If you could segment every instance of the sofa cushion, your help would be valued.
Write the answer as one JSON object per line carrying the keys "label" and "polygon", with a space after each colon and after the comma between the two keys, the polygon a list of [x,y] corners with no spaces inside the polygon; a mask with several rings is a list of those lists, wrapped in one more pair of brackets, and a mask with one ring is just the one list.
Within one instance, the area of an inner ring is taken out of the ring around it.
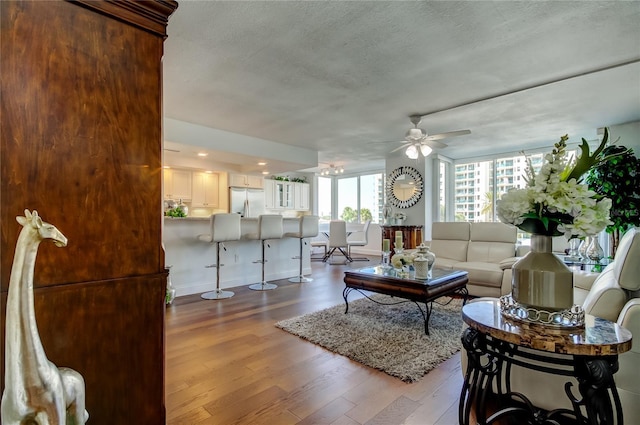
{"label": "sofa cushion", "polygon": [[462,261],[466,261],[467,257],[468,241],[456,240],[433,240],[431,243],[430,249],[436,256],[436,262],[438,258],[449,259],[457,262]]}
{"label": "sofa cushion", "polygon": [[467,261],[467,251],[470,232],[471,224],[467,222],[434,222],[432,225],[432,240],[430,246],[431,251],[438,257],[449,259],[456,261]]}
{"label": "sofa cushion", "polygon": [[480,286],[485,286],[489,287],[502,288],[503,271],[498,263],[476,262],[459,262],[453,265],[454,269],[464,270],[468,272],[469,284]]}
{"label": "sofa cushion", "polygon": [[440,258],[436,256],[436,261],[435,259],[434,267],[438,268],[451,270],[453,269],[455,265],[459,263],[459,261],[448,258]]}
{"label": "sofa cushion", "polygon": [[498,263],[507,258],[513,257],[515,253],[515,244],[513,243],[492,242],[476,241],[470,241],[468,245],[466,260],[470,262],[485,262]]}
{"label": "sofa cushion", "polygon": [[470,239],[471,223],[467,222],[434,222],[432,225],[432,240],[462,240],[467,241]]}
{"label": "sofa cushion", "polygon": [[[470,235],[469,239],[472,241],[499,242],[509,243],[513,245],[517,242],[517,227],[497,222],[481,222],[479,223],[474,223],[470,230]],[[513,254],[508,255],[513,257]]]}
{"label": "sofa cushion", "polygon": [[485,262],[498,263],[504,259],[515,256],[515,245],[517,238],[517,227],[501,223],[483,222],[481,223],[475,223],[471,226],[469,247],[468,247],[466,261],[471,262]]}

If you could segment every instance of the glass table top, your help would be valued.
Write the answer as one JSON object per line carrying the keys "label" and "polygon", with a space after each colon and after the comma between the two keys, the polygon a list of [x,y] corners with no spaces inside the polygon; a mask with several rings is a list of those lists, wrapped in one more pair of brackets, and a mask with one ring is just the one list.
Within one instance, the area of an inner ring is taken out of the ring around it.
{"label": "glass table top", "polygon": [[466,275],[467,271],[433,268],[429,273],[429,277],[425,279],[415,278],[415,270],[412,268],[408,271],[392,268],[394,267],[386,268],[382,265],[373,266],[345,271],[345,274],[351,273],[354,274],[373,275],[383,277],[387,277],[417,282],[428,283],[439,281],[444,278],[452,278],[458,276]]}

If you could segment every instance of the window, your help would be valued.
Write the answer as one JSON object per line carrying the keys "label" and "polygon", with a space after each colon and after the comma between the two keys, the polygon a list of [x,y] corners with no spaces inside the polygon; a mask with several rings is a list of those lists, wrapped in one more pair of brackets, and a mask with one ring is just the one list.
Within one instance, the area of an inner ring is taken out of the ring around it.
{"label": "window", "polygon": [[447,213],[448,212],[447,205],[447,187],[448,179],[447,172],[449,164],[443,161],[439,161],[439,188],[438,192],[439,200],[439,216],[435,218],[438,221],[446,221]]}
{"label": "window", "polygon": [[375,223],[382,223],[384,220],[382,216],[382,210],[384,202],[384,188],[383,179],[381,174],[374,174],[360,176],[359,209],[360,222],[364,223],[365,221],[370,220]]}
{"label": "window", "polygon": [[318,177],[318,213],[320,221],[327,222],[331,220],[332,216],[332,179],[327,177]]}
{"label": "window", "polygon": [[[468,163],[455,165],[456,173],[455,172],[456,187],[465,187],[464,193],[456,192],[456,196],[454,201],[455,221],[492,221],[493,207],[492,208],[493,166],[493,161],[484,161],[482,162]],[[472,169],[476,170],[476,176],[466,179],[457,171],[465,169]],[[480,207],[475,206],[479,202]]]}
{"label": "window", "polygon": [[357,206],[358,198],[357,196],[358,192],[358,177],[351,177],[349,178],[342,178],[338,179],[338,218],[347,222],[357,222],[358,214],[358,204]]}
{"label": "window", "polygon": [[384,173],[376,173],[352,177],[338,178],[337,187],[338,194],[337,211],[338,218],[349,222],[363,222],[370,220],[374,223],[383,223],[382,210],[384,203],[384,189],[385,185],[384,178]]}
{"label": "window", "polygon": [[[499,157],[491,160],[468,163],[460,163],[455,165],[455,180],[456,194],[454,202],[455,214],[455,221],[475,221],[479,222],[492,221],[498,221],[495,211],[495,200],[499,198],[511,188],[523,188],[527,184],[524,178],[527,156],[531,163],[536,174],[542,166],[544,154],[540,153],[526,156],[520,155],[509,157]],[[518,243],[528,244],[529,235],[524,232],[518,231]],[[474,179],[465,178],[464,171],[474,169],[478,172]]]}

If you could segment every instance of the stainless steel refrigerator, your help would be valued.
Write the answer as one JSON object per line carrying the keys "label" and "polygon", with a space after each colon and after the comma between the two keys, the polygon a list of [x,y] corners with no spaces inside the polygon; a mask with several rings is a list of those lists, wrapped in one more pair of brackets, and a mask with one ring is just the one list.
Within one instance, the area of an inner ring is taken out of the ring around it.
{"label": "stainless steel refrigerator", "polygon": [[265,213],[265,199],[264,190],[260,189],[240,188],[233,187],[229,188],[230,210],[231,213],[239,213],[243,217],[257,217],[260,215]]}

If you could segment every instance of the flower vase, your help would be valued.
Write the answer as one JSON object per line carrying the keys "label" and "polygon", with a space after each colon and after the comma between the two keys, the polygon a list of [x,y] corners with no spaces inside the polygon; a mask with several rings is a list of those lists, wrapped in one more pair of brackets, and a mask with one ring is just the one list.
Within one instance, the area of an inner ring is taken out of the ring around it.
{"label": "flower vase", "polygon": [[547,311],[558,311],[569,309],[573,306],[573,273],[557,256],[552,253],[552,237],[538,234],[531,234],[531,251],[513,265],[512,296],[515,301],[524,306]]}
{"label": "flower vase", "polygon": [[580,261],[581,258],[579,252],[579,247],[582,241],[578,238],[573,238],[568,241],[568,243],[569,247],[566,259],[572,262],[576,262]]}
{"label": "flower vase", "polygon": [[382,213],[384,220],[387,225],[391,224],[391,219],[393,215],[393,211],[392,207],[388,204],[385,204],[382,209]]}
{"label": "flower vase", "polygon": [[588,262],[587,250],[590,244],[591,238],[590,236],[586,236],[582,241],[580,245],[578,250],[578,254],[583,264]]}
{"label": "flower vase", "polygon": [[586,257],[590,260],[595,263],[599,263],[604,257],[604,251],[599,242],[599,238],[595,235],[591,237],[591,241],[586,251]]}

